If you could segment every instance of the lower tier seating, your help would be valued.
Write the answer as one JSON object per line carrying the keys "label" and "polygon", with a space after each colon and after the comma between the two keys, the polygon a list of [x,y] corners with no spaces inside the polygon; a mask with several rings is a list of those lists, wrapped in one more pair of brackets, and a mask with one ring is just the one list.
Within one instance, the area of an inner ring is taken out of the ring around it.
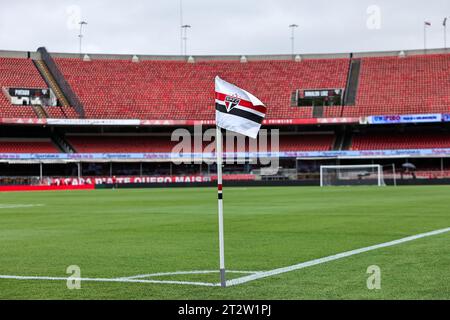
{"label": "lower tier seating", "polygon": [[446,133],[416,133],[412,134],[392,133],[378,133],[376,134],[358,134],[353,137],[351,148],[353,150],[383,150],[406,149],[420,149],[443,148],[450,148],[450,134]]}
{"label": "lower tier seating", "polygon": [[50,139],[6,139],[8,140],[0,139],[0,153],[58,153],[60,152],[56,146],[52,142]]}
{"label": "lower tier seating", "polygon": [[[158,136],[154,137],[144,136],[131,136],[127,137],[121,136],[67,136],[67,140],[76,151],[80,153],[119,153],[162,152],[171,152],[173,147],[179,142],[171,141],[169,136]],[[334,134],[305,134],[303,135],[298,135],[280,136],[279,147],[279,151],[324,151],[331,150],[334,140]],[[224,140],[224,150],[228,151],[226,140]],[[270,148],[271,143],[269,138],[268,148]],[[204,148],[208,143],[203,143]],[[248,146],[245,148],[248,150]]]}

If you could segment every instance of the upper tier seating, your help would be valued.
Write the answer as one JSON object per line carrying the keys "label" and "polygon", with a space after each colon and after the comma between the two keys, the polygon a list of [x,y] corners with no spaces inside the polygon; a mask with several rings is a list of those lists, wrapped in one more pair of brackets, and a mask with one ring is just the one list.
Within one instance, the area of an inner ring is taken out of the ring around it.
{"label": "upper tier seating", "polygon": [[[136,119],[214,120],[214,77],[217,75],[255,94],[268,106],[268,119],[312,118],[312,107],[290,107],[290,95],[296,89],[345,88],[350,59],[306,59],[300,62],[276,60],[240,62],[236,61],[198,61],[192,64],[181,61],[158,60],[135,62],[109,59],[86,61],[75,58],[54,58],[68,82],[80,99],[85,108],[87,118]],[[450,113],[450,54],[430,54],[404,57],[372,57],[362,58],[359,82],[355,106],[325,108],[324,117],[354,117],[385,114],[389,115],[423,113]],[[0,88],[13,86],[24,87],[48,87],[31,60],[22,58],[0,58]],[[14,106],[9,103],[3,93],[0,93],[0,117],[37,117],[31,106]],[[46,107],[47,116],[58,118],[73,118],[78,116],[72,108]]]}
{"label": "upper tier seating", "polygon": [[31,59],[17,58],[8,58],[0,57],[0,117],[15,118],[21,117],[28,118],[37,118],[36,114],[31,106],[17,106],[11,105],[1,89],[4,87],[13,87],[36,88],[46,88],[48,87],[36,68]]}
{"label": "upper tier seating", "polygon": [[362,59],[356,106],[345,106],[343,116],[390,115],[424,113],[441,113],[450,112],[450,54],[436,54],[430,55],[409,56],[405,58],[393,57],[375,57]]}
{"label": "upper tier seating", "polygon": [[[152,152],[171,152],[173,147],[179,142],[172,142],[169,137],[163,137],[157,136],[153,137],[139,136],[122,137],[118,136],[67,136],[68,141],[77,152],[82,153],[129,153]],[[314,135],[280,136],[280,151],[324,151],[331,150],[334,139],[334,134],[316,134]],[[224,140],[224,150],[227,151],[226,140]],[[270,139],[267,147],[270,149]],[[208,143],[203,144],[205,147]]]}
{"label": "upper tier seating", "polygon": [[0,153],[58,153],[60,152],[50,139],[11,139],[4,140],[6,139],[0,139]]}
{"label": "upper tier seating", "polygon": [[[349,63],[349,59],[330,59],[294,61],[251,61],[247,63],[236,61],[216,61],[189,63],[177,61],[142,61],[138,63],[121,60],[94,60],[89,62],[71,58],[55,58],[57,63],[69,84],[78,96],[84,106],[87,118],[121,118],[199,120],[214,119],[214,78],[217,74],[224,79],[244,88],[258,97],[268,106],[267,118],[312,118],[312,107],[290,107],[290,95],[296,89],[345,88]],[[341,107],[332,107],[326,111],[328,115],[337,116],[341,113]]]}
{"label": "upper tier seating", "polygon": [[440,133],[424,133],[404,134],[396,133],[398,134],[388,133],[378,133],[376,134],[358,134],[353,137],[351,148],[353,150],[385,150],[408,149],[421,149],[444,148],[450,148],[450,134]]}

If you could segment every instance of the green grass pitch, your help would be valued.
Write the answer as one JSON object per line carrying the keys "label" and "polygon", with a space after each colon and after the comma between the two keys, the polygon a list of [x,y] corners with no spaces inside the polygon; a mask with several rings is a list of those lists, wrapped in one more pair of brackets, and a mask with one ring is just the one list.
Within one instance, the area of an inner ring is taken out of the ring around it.
{"label": "green grass pitch", "polygon": [[[217,197],[215,188],[154,189],[0,193],[0,275],[67,277],[66,267],[78,264],[82,278],[113,278],[161,272],[200,270],[216,270],[218,266]],[[265,271],[438,229],[450,227],[450,186],[428,186],[424,187],[354,187],[322,188],[292,187],[224,188],[224,206],[226,265],[229,270]],[[94,282],[82,281],[80,290],[68,290],[65,281],[0,279],[0,299],[450,299],[450,232],[421,239],[226,288],[174,284]],[[219,282],[219,274],[172,275],[157,277],[161,280]],[[375,264],[381,268],[381,290],[367,289],[367,267]],[[238,274],[227,274],[231,277],[243,276]]]}

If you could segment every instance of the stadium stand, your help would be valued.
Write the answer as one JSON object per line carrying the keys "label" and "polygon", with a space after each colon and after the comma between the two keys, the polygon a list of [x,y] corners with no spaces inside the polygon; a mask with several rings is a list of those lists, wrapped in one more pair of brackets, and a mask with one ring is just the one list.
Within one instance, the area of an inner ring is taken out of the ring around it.
{"label": "stadium stand", "polygon": [[109,152],[113,153],[126,152],[132,153],[147,152],[170,152],[176,142],[170,141],[170,137],[154,137],[132,136],[125,137],[117,136],[66,136],[67,140],[76,151],[80,153],[105,153]]}
{"label": "stadium stand", "polygon": [[[213,78],[217,75],[244,88],[257,96],[269,106],[267,118],[312,118],[312,107],[290,107],[291,93],[297,89],[345,88],[349,63],[350,59],[312,59],[299,62],[282,60],[262,61],[250,61],[244,64],[237,61],[213,61],[190,63],[182,61],[143,61],[136,63],[129,61],[108,59],[87,61],[71,58],[56,58],[55,60],[69,84],[83,103],[87,118],[109,118],[113,119],[132,118],[146,119],[207,120],[215,118],[212,98],[215,90]],[[340,108],[330,107],[328,114],[338,116]]]}
{"label": "stadium stand", "polygon": [[0,139],[0,153],[58,153],[60,152],[50,139],[14,139]]}
{"label": "stadium stand", "polygon": [[305,135],[293,136],[280,136],[280,151],[328,151],[332,149],[332,146],[335,140],[335,136],[332,134],[303,134]]}
{"label": "stadium stand", "polygon": [[406,134],[394,133],[378,133],[376,134],[370,134],[364,135],[358,134],[353,137],[351,148],[353,150],[379,150],[412,149],[420,149],[443,148],[450,148],[450,134],[440,133],[410,133]]}
{"label": "stadium stand", "polygon": [[[35,67],[31,59],[19,58],[14,58],[0,57],[0,89],[11,87],[38,88],[47,88],[46,84]],[[0,94],[0,117],[19,118],[17,117],[32,118],[36,118],[36,114],[31,106],[15,106],[10,103],[2,91]]]}
{"label": "stadium stand", "polygon": [[[405,57],[399,57],[398,52],[315,55],[306,55],[294,60],[289,56],[251,56],[246,63],[239,62],[239,57],[194,57],[195,63],[186,62],[183,57],[163,57],[139,56],[139,63],[124,55],[92,55],[83,60],[76,54],[51,54],[54,68],[49,68],[41,53],[0,51],[0,90],[8,87],[41,88],[49,86],[58,93],[58,106],[12,106],[2,92],[0,100],[0,153],[68,153],[55,161],[46,155],[43,176],[123,175],[202,174],[207,168],[196,165],[173,167],[159,158],[154,163],[151,156],[128,161],[121,155],[109,155],[97,163],[92,155],[82,156],[74,153],[135,153],[170,152],[177,143],[170,141],[170,134],[176,126],[190,127],[193,121],[166,122],[144,120],[203,120],[206,127],[212,126],[215,111],[213,106],[214,78],[217,75],[244,88],[259,97],[268,107],[267,119],[281,119],[268,125],[273,128],[279,125],[281,130],[279,150],[287,152],[368,150],[431,149],[414,159],[418,151],[400,152],[416,166],[416,177],[404,175],[404,179],[427,178],[450,178],[448,150],[436,150],[450,147],[449,121],[450,107],[450,54],[438,48],[425,54],[419,50],[406,52]],[[288,154],[280,160],[283,174],[273,179],[297,179],[295,172],[305,173],[298,179],[316,179],[319,164],[354,164],[375,162],[389,166],[395,165],[400,173],[406,160],[395,153],[385,152],[373,159],[369,159],[370,151],[362,159],[336,156],[332,152],[330,158],[302,160],[303,155]],[[22,158],[18,155],[3,155],[1,166],[8,176],[36,176],[36,165],[42,160],[35,156]],[[380,122],[401,119],[400,114],[442,113],[442,121],[424,124],[412,123],[373,125],[363,117],[371,115],[390,115],[395,117],[380,117]],[[312,100],[317,104],[334,103],[333,89],[346,89],[344,95],[334,90],[338,101],[345,101],[343,106],[326,107],[294,106],[296,89],[302,92],[300,104],[305,104]],[[228,167],[228,173],[237,173],[236,178],[258,169],[240,166],[236,168]],[[305,97],[303,90],[312,90],[312,96],[322,90],[330,95],[314,99]],[[224,140],[224,151],[247,151],[248,147],[231,150]],[[82,110],[74,108],[69,100],[79,102]],[[107,121],[110,119],[134,119],[143,121]],[[84,116],[86,120],[64,121]],[[327,116],[334,119],[313,119]],[[82,158],[83,165],[74,163]],[[38,119],[43,117],[63,120]],[[98,171],[89,169],[98,166]],[[305,121],[291,121],[300,118]]]}
{"label": "stadium stand", "polygon": [[[171,141],[169,136],[162,137],[158,136],[69,136],[66,137],[71,146],[79,153],[112,153],[127,152],[131,153],[150,152],[171,152],[172,149],[178,142]],[[281,136],[279,150],[282,151],[324,151],[331,150],[334,139],[334,134],[304,134],[306,135],[285,136]],[[224,142],[224,150],[228,152],[226,142]],[[204,147],[208,144],[204,142]],[[248,144],[246,147],[248,151]]]}
{"label": "stadium stand", "polygon": [[[267,119],[313,118],[312,107],[291,107],[291,93],[298,89],[346,88],[350,62],[348,58],[321,58],[305,59],[299,62],[288,60],[254,60],[244,63],[234,60],[211,60],[188,63],[184,61],[158,60],[143,60],[137,63],[127,60],[101,58],[85,61],[78,58],[68,58],[56,57],[55,61],[67,81],[84,105],[86,118],[113,119],[139,119],[210,120],[215,118],[211,100],[214,76],[218,75],[245,88],[261,98],[268,106]],[[396,56],[373,56],[357,58],[361,62],[356,91],[356,104],[347,106],[325,107],[324,117],[353,117],[388,114],[442,113],[450,112],[450,54],[414,54],[403,58]],[[0,57],[0,87],[18,86],[23,87],[48,87],[31,59],[22,58]],[[31,106],[12,106],[2,93],[0,116],[12,118],[35,118],[36,114]],[[69,106],[44,108],[47,118],[78,118],[78,113]]]}
{"label": "stadium stand", "polygon": [[450,111],[450,54],[431,54],[410,56],[404,58],[398,57],[372,57],[362,58],[362,62],[356,101],[356,106],[348,106],[344,108],[343,116],[393,115],[402,114],[442,113]]}

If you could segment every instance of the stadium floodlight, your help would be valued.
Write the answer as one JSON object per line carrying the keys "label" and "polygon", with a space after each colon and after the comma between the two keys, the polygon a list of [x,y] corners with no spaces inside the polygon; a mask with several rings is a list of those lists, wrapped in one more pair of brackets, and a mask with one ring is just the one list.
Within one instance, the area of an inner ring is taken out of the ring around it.
{"label": "stadium floodlight", "polygon": [[448,17],[445,17],[443,21],[444,41],[444,49],[447,49],[447,23]]}
{"label": "stadium floodlight", "polygon": [[180,54],[183,55],[183,30],[182,26],[184,25],[183,22],[183,0],[180,0],[179,2],[180,20]]}
{"label": "stadium floodlight", "polygon": [[300,27],[296,24],[292,24],[288,26],[290,27],[288,28],[291,28],[291,54],[294,55],[295,49],[295,28],[296,28]]}
{"label": "stadium floodlight", "polygon": [[424,21],[424,50],[427,50],[427,28],[430,27],[431,27],[431,22],[427,21]]}
{"label": "stadium floodlight", "polygon": [[83,25],[87,25],[87,22],[85,21],[81,21],[79,22],[80,28],[79,33],[78,38],[79,36],[79,53],[81,58],[82,52],[82,40],[83,36],[82,33],[82,29]]}
{"label": "stadium floodlight", "polygon": [[372,185],[377,186],[385,186],[383,171],[383,166],[376,164],[372,165],[328,165],[320,166],[320,187],[329,186],[351,186],[364,185],[368,186]]}
{"label": "stadium floodlight", "polygon": [[191,25],[185,24],[186,25],[182,25],[181,27],[184,32],[183,38],[184,44],[184,56],[187,56],[187,39],[188,41],[187,34],[187,29],[191,28]]}

